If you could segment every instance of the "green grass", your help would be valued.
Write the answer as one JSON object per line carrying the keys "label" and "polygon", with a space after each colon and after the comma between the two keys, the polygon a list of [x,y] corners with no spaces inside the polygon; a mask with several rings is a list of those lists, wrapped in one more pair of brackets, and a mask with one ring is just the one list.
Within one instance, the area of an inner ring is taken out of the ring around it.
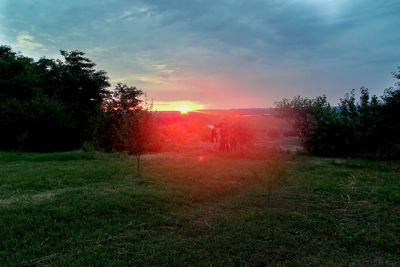
{"label": "green grass", "polygon": [[[73,152],[45,154],[0,152],[0,266],[15,265],[146,265],[400,265],[400,161],[349,160],[303,156],[285,160],[278,166],[267,164],[268,158],[256,157],[243,159],[230,155],[205,155],[203,161],[199,161],[196,154],[182,154],[166,153],[144,156],[142,178],[135,177],[135,160],[124,154],[112,154]],[[268,180],[272,177],[279,178],[273,185],[271,200],[268,202]]]}

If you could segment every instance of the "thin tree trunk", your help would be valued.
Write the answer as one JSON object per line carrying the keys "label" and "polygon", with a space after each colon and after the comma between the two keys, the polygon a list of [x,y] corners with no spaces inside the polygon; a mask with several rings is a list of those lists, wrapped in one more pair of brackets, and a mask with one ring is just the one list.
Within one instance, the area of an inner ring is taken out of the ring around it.
{"label": "thin tree trunk", "polygon": [[136,155],[137,163],[137,177],[140,177],[140,154],[138,155]]}
{"label": "thin tree trunk", "polygon": [[379,158],[381,149],[382,147],[382,145],[380,145],[377,151],[376,156],[378,158]]}
{"label": "thin tree trunk", "polygon": [[269,177],[268,184],[268,204],[270,204],[271,196],[271,177]]}

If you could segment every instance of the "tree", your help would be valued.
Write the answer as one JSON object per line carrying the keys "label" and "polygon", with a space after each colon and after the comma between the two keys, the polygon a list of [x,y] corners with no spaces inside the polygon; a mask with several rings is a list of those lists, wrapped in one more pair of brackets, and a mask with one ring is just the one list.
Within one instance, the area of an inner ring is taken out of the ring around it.
{"label": "tree", "polygon": [[132,87],[122,83],[118,83],[113,91],[104,99],[103,106],[104,111],[98,118],[94,132],[96,133],[95,143],[100,144],[111,145],[113,149],[122,150],[126,150],[128,154],[136,157],[137,165],[137,176],[140,176],[140,169],[141,157],[145,152],[154,151],[158,145],[156,136],[158,131],[153,112],[153,105],[146,100],[144,104],[140,98],[143,94],[143,91],[135,87]]}
{"label": "tree", "polygon": [[[355,90],[345,94],[344,98],[340,98],[339,108],[331,108],[325,96],[319,97],[312,99],[295,97],[291,100],[285,99],[276,103],[275,111],[278,115],[287,119],[302,140],[304,147],[310,152],[321,155],[348,156],[360,153],[377,153],[378,156],[381,152],[392,155],[400,154],[400,120],[398,116],[400,113],[400,89],[388,88],[385,91],[381,102],[376,95],[370,96],[367,88],[361,87],[359,101],[356,101]],[[399,78],[399,73],[395,73],[394,76]]]}
{"label": "tree", "polygon": [[[400,154],[400,116],[399,118],[400,110],[400,82],[396,82],[394,87],[386,88],[382,97],[382,119],[383,117],[382,130],[383,130],[382,137],[385,141],[382,145],[389,153],[396,154],[398,157]],[[397,72],[392,73],[394,78],[400,80],[400,66]]]}
{"label": "tree", "polygon": [[[349,156],[359,150],[361,141],[361,129],[359,107],[356,102],[355,95],[355,89],[351,89],[350,93],[346,93],[344,97],[340,99],[339,108],[340,113],[339,113],[341,125],[342,133],[342,141],[345,146],[345,155]],[[365,102],[366,95],[360,97],[363,98]]]}
{"label": "tree", "polygon": [[126,112],[136,110],[141,102],[140,98],[143,94],[143,91],[135,87],[131,87],[127,85],[122,83],[118,83],[115,87],[115,89],[104,98],[103,104],[103,108],[106,112],[117,113]]}
{"label": "tree", "polygon": [[77,144],[81,144],[86,139],[87,139],[90,133],[89,127],[91,118],[97,115],[101,110],[101,106],[104,98],[108,97],[110,93],[108,89],[110,85],[105,71],[97,71],[93,68],[96,66],[90,59],[84,57],[84,53],[76,50],[70,52],[60,51],[65,59],[65,62],[58,61],[58,74],[60,75],[57,96],[71,114],[76,125],[72,136]]}
{"label": "tree", "polygon": [[27,150],[44,151],[64,150],[79,147],[91,132],[90,125],[92,118],[99,114],[103,98],[109,94],[107,87],[109,86],[108,79],[104,71],[96,71],[94,63],[84,56],[84,52],[76,51],[67,52],[60,51],[65,61],[42,58],[37,61],[16,53],[8,46],[0,46],[0,125],[2,130],[0,134],[0,148],[7,149],[14,149],[23,148]]}
{"label": "tree", "polygon": [[313,153],[323,155],[335,155],[342,152],[344,148],[343,139],[343,126],[339,118],[337,111],[331,107],[327,100],[326,96],[320,96],[313,99],[305,98],[298,96],[290,100],[286,99],[275,103],[276,107],[274,111],[277,116],[282,117],[288,120],[292,127],[297,133],[301,140],[305,149]]}
{"label": "tree", "polygon": [[112,91],[107,96],[103,98],[102,110],[92,122],[92,139],[91,141],[95,148],[107,151],[116,150],[124,150],[125,148],[124,144],[125,137],[121,136],[119,128],[123,126],[122,122],[127,113],[137,111],[141,102],[140,97],[144,94],[141,90],[135,87],[130,87],[125,84],[118,83]]}
{"label": "tree", "polygon": [[156,131],[156,124],[154,120],[154,116],[151,107],[147,107],[143,108],[140,108],[133,111],[129,111],[124,114],[119,118],[118,127],[116,128],[117,134],[116,134],[120,141],[123,145],[124,149],[127,150],[129,155],[133,155],[136,157],[137,165],[137,176],[140,177],[140,170],[141,156],[146,152],[154,150],[157,145],[157,142],[155,137]]}

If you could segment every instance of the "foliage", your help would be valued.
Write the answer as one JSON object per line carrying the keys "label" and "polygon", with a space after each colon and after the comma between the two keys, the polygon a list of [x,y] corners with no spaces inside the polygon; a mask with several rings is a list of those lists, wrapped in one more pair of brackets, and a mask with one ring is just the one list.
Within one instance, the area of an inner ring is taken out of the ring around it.
{"label": "foliage", "polygon": [[135,156],[137,161],[137,176],[140,176],[140,164],[141,156],[146,152],[150,152],[156,150],[157,146],[157,141],[156,134],[157,128],[151,106],[144,108],[140,108],[136,110],[131,110],[118,116],[115,126],[115,131],[117,139],[121,144],[123,149],[128,151],[128,154]]}
{"label": "foliage", "polygon": [[102,112],[99,112],[95,118],[91,122],[91,127],[92,131],[91,142],[96,149],[105,151],[120,150],[124,150],[125,148],[123,143],[125,142],[119,133],[122,121],[127,113],[133,113],[139,110],[141,101],[140,98],[143,94],[143,92],[135,87],[130,87],[126,84],[118,83],[110,93],[103,98],[102,108]]}
{"label": "foliage", "polygon": [[[288,119],[298,136],[301,138],[305,148],[312,153],[319,155],[348,156],[360,153],[383,153],[393,155],[400,155],[400,120],[398,114],[400,114],[400,88],[390,88],[386,89],[380,101],[376,95],[370,96],[367,88],[361,86],[359,101],[356,101],[355,90],[345,94],[344,98],[341,98],[338,108],[330,106],[325,96],[317,97],[313,99],[305,98],[298,96],[291,99],[284,99],[276,103],[275,111],[277,115]],[[400,78],[400,73],[394,73],[394,78]]]}
{"label": "foliage", "polygon": [[[383,145],[383,149],[390,153],[394,153],[400,156],[400,99],[400,82],[396,83],[397,88],[392,87],[385,90],[382,99],[383,104],[382,107],[382,115],[381,136],[385,141]],[[392,73],[396,78],[400,80],[400,66],[399,68],[399,72]]]}
{"label": "foliage", "polygon": [[301,139],[306,149],[317,154],[329,154],[330,151],[337,151],[343,149],[343,144],[338,138],[342,134],[339,129],[344,127],[340,123],[338,113],[330,105],[327,100],[326,96],[322,96],[312,99],[297,96],[291,100],[287,99],[277,102],[275,111],[277,115],[288,119],[296,133]]}
{"label": "foliage", "polygon": [[103,149],[107,151],[116,150],[125,150],[131,155],[135,155],[137,162],[137,175],[140,176],[140,163],[141,155],[146,152],[150,152],[156,150],[158,146],[157,131],[156,123],[153,113],[153,105],[146,100],[143,104],[140,98],[144,93],[135,87],[131,87],[125,84],[118,83],[112,93],[104,98],[103,107],[103,112],[99,114],[93,124],[93,145],[98,149]]}
{"label": "foliage", "polygon": [[136,110],[141,102],[140,97],[143,95],[143,91],[135,87],[132,87],[122,83],[117,83],[113,91],[104,98],[103,105],[103,111],[111,113],[116,113],[127,112]]}
{"label": "foliage", "polygon": [[19,149],[39,151],[49,151],[69,149],[80,146],[90,133],[89,124],[90,120],[100,112],[100,106],[104,97],[108,95],[107,87],[109,86],[108,79],[104,71],[96,71],[94,63],[84,56],[84,52],[76,51],[60,51],[65,60],[55,60],[42,58],[37,61],[13,52],[9,46],[0,46],[0,121],[1,125],[0,144],[0,149]]}

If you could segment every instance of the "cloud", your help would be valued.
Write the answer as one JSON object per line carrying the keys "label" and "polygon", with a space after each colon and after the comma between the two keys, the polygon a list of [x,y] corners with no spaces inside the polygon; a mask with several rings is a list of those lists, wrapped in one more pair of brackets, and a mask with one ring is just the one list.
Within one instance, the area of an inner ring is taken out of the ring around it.
{"label": "cloud", "polygon": [[101,54],[102,53],[107,52],[107,48],[99,46],[95,47],[85,49],[85,53],[93,55],[97,54]]}
{"label": "cloud", "polygon": [[23,51],[40,49],[44,51],[46,50],[44,47],[44,45],[40,43],[35,41],[35,37],[31,35],[26,32],[20,32],[17,37],[15,47],[22,50]]}
{"label": "cloud", "polygon": [[131,83],[145,90],[153,98],[160,101],[169,101],[181,97],[187,100],[202,102],[207,101],[216,105],[266,106],[283,97],[298,95],[314,96],[325,93],[335,105],[345,90],[364,85],[381,90],[391,84],[390,73],[400,61],[400,40],[398,15],[400,8],[400,1],[348,0],[327,1],[311,0],[272,0],[268,1],[206,0],[183,1],[179,0],[91,1],[4,0],[0,10],[1,15],[0,34],[7,40],[17,40],[18,48],[28,55],[38,55],[41,49],[48,49],[47,55],[57,54],[59,49],[68,50],[78,49],[84,51],[101,68],[108,72],[112,81],[121,81]]}

